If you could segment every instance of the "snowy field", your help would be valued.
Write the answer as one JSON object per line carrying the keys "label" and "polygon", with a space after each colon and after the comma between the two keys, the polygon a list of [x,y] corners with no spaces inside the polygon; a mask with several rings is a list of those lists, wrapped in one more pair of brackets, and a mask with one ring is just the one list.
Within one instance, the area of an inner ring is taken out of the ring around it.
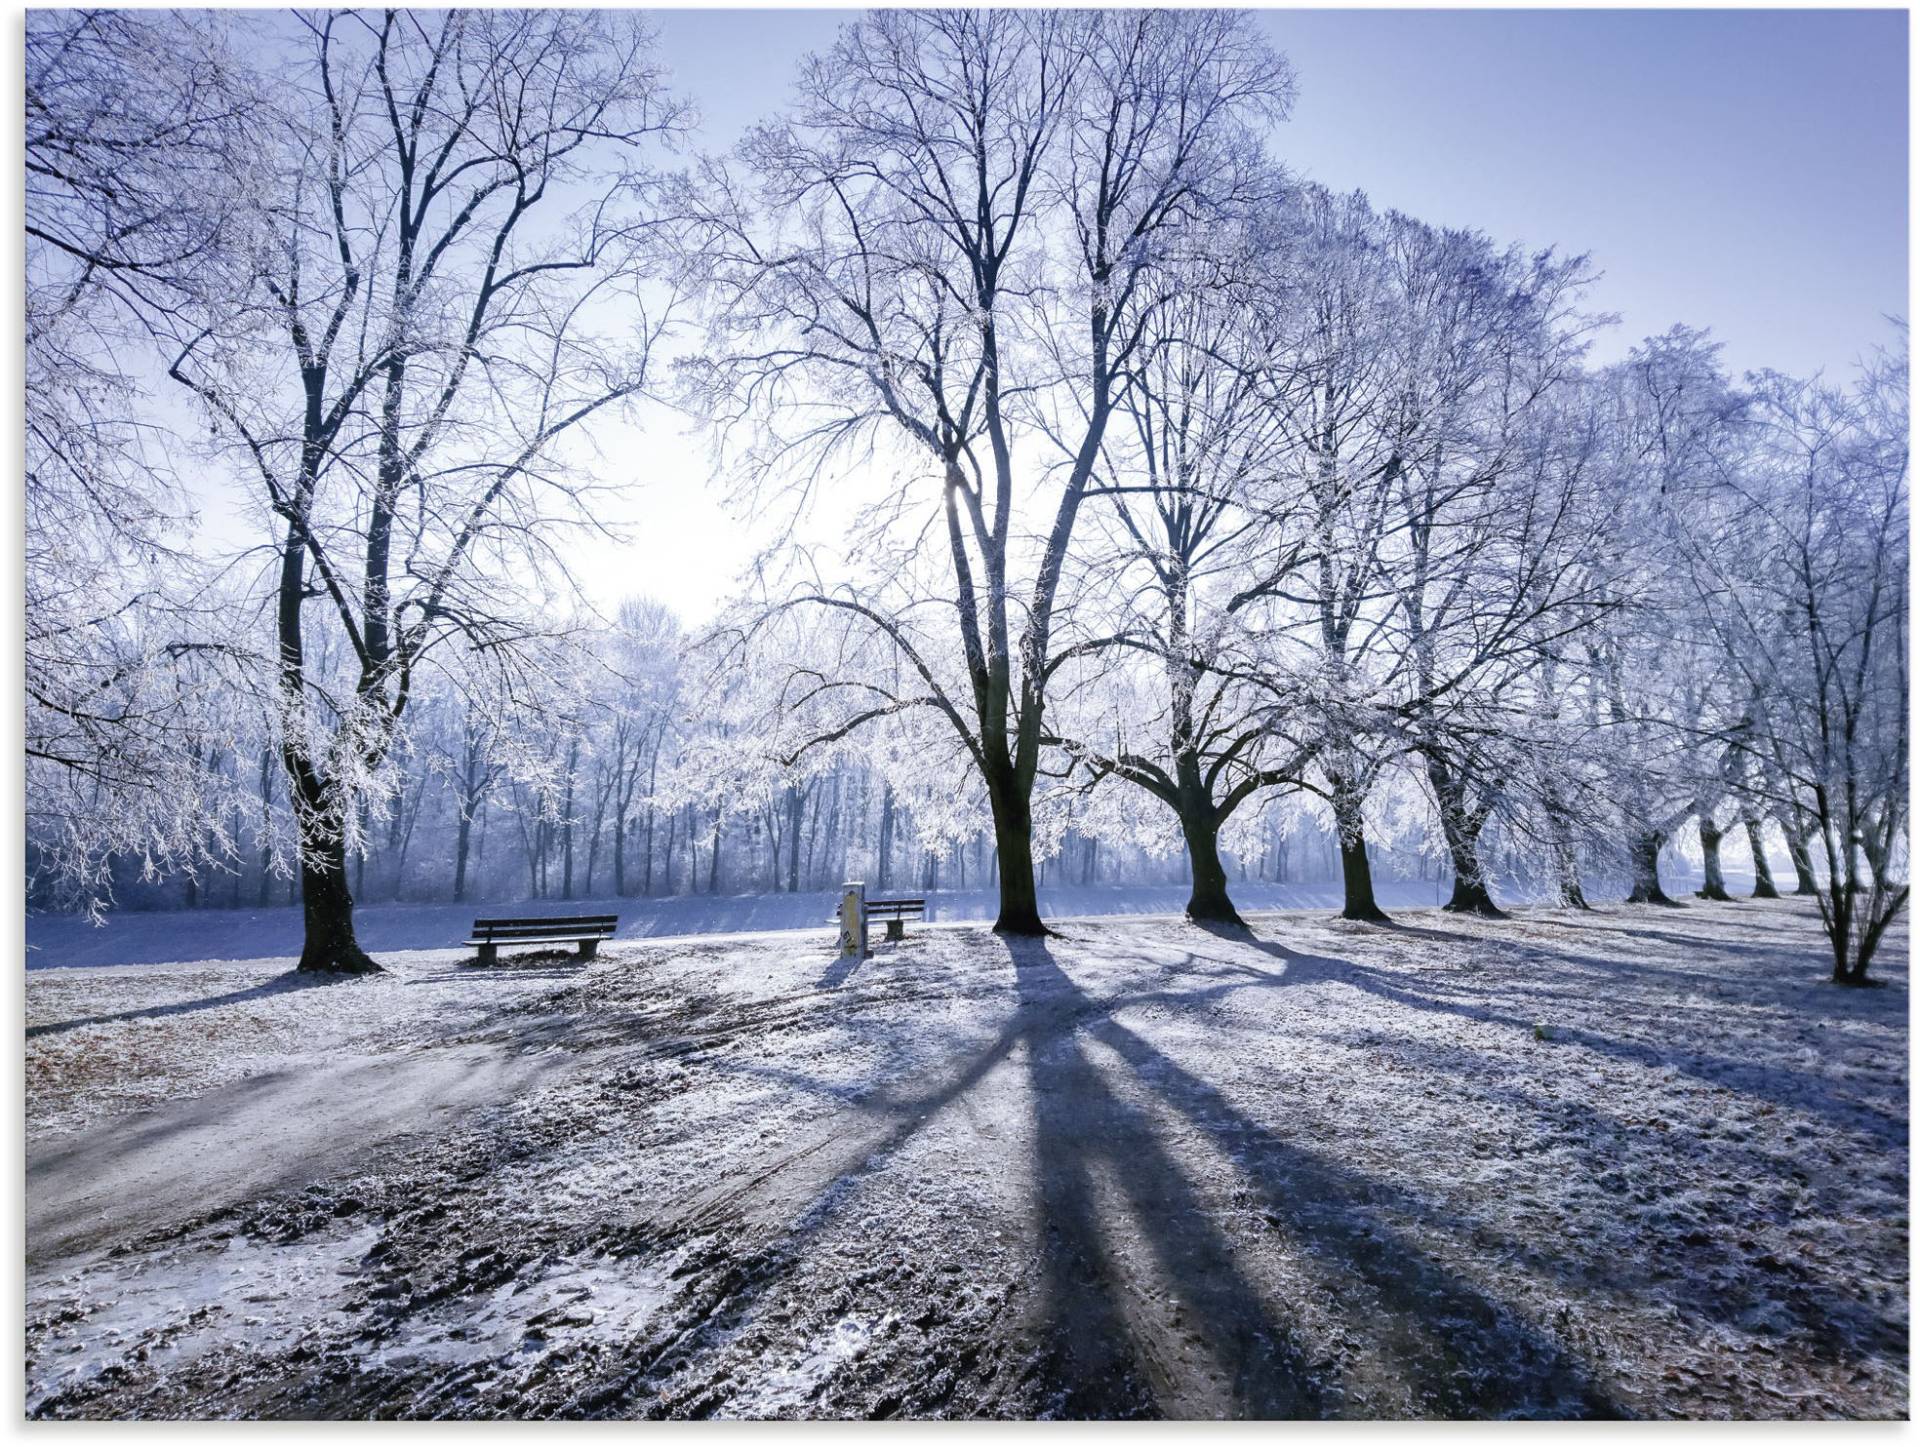
{"label": "snowy field", "polygon": [[1210,933],[1175,920],[1079,920],[1046,942],[1003,942],[979,927],[927,929],[855,966],[830,959],[827,933],[664,944],[617,940],[592,967],[537,960],[482,972],[454,949],[386,954],[387,976],[312,986],[289,977],[287,960],[37,971],[28,976],[27,1409],[36,1416],[1740,1416],[1902,1416],[1907,1404],[1907,936],[1892,937],[1877,964],[1887,989],[1834,990],[1811,907],[1786,901],[1469,920],[1409,910],[1397,929],[1341,925],[1323,914],[1259,915],[1251,935]]}

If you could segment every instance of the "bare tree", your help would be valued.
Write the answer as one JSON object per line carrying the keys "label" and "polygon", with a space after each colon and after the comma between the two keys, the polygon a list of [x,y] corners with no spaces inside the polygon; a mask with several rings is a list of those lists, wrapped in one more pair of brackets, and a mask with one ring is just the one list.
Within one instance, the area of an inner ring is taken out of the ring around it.
{"label": "bare tree", "polygon": [[[1246,290],[1257,274],[1232,280],[1216,263],[1194,278],[1193,291],[1160,309],[1121,405],[1125,425],[1110,431],[1090,494],[1105,503],[1093,535],[1110,537],[1105,558],[1091,547],[1082,593],[1114,601],[1085,618],[1053,665],[1091,674],[1107,704],[1097,728],[1065,734],[1083,708],[1056,707],[1053,727],[1069,755],[1088,761],[1095,781],[1109,775],[1135,783],[1175,812],[1190,863],[1189,918],[1238,924],[1218,843],[1221,829],[1259,790],[1297,782],[1311,750],[1286,741],[1289,683],[1267,666],[1268,608],[1294,581],[1311,554],[1291,488],[1273,485],[1286,463],[1272,399],[1255,376],[1268,362],[1265,338],[1246,324]],[[1144,662],[1150,676],[1140,677],[1128,660]],[[1232,248],[1222,227],[1221,251]]]}
{"label": "bare tree", "polygon": [[245,666],[251,653],[228,591],[205,598],[209,572],[179,549],[188,500],[172,483],[164,435],[140,420],[138,404],[152,331],[202,293],[238,196],[236,159],[256,97],[226,52],[222,20],[119,11],[46,10],[27,16],[25,46],[25,724],[29,809],[41,875],[92,907],[106,897],[108,862],[115,853],[138,857],[149,870],[192,865],[199,822],[232,784],[198,767],[199,706],[217,674]]}
{"label": "bare tree", "polygon": [[1611,775],[1625,834],[1623,853],[1630,873],[1629,903],[1676,904],[1659,880],[1659,857],[1668,840],[1698,808],[1703,787],[1718,788],[1721,753],[1738,716],[1731,711],[1725,664],[1694,607],[1681,547],[1688,515],[1709,505],[1724,475],[1740,432],[1744,404],[1719,367],[1716,345],[1701,332],[1679,327],[1643,343],[1599,380],[1608,414],[1613,527],[1596,544],[1613,579],[1606,586],[1606,611],[1582,641],[1613,742]]}
{"label": "bare tree", "polygon": [[1582,472],[1563,463],[1550,432],[1554,399],[1576,377],[1587,321],[1571,309],[1589,277],[1585,259],[1498,250],[1476,233],[1444,232],[1398,217],[1389,220],[1387,247],[1400,303],[1395,340],[1397,374],[1394,548],[1384,570],[1396,604],[1386,619],[1400,663],[1389,685],[1401,695],[1394,717],[1431,790],[1455,881],[1446,909],[1499,917],[1478,846],[1489,819],[1525,777],[1514,768],[1514,745],[1541,647],[1558,647],[1592,621],[1600,597],[1580,564],[1606,521]]}
{"label": "bare tree", "polygon": [[1726,483],[1738,509],[1739,550],[1725,548],[1733,527],[1704,528],[1688,537],[1688,564],[1713,636],[1745,687],[1753,708],[1734,742],[1805,841],[1818,848],[1826,882],[1815,895],[1831,947],[1835,984],[1863,985],[1877,946],[1907,900],[1906,861],[1908,762],[1908,442],[1907,369],[1903,335],[1900,354],[1875,358],[1852,393],[1769,374],[1757,379],[1756,446]]}
{"label": "bare tree", "polygon": [[1396,485],[1405,461],[1394,410],[1403,382],[1397,370],[1393,336],[1398,299],[1380,239],[1383,222],[1362,195],[1338,196],[1310,187],[1302,190],[1291,244],[1264,301],[1262,326],[1280,363],[1269,370],[1271,404],[1284,425],[1288,480],[1302,496],[1311,565],[1297,593],[1295,695],[1302,703],[1301,733],[1315,744],[1315,767],[1301,783],[1330,806],[1339,843],[1346,919],[1385,921],[1374,894],[1363,809],[1391,752],[1386,617],[1395,600],[1383,568],[1394,531]]}
{"label": "bare tree", "polygon": [[[1250,126],[1285,112],[1292,77],[1243,17],[1226,12],[881,11],[846,27],[832,50],[803,65],[793,114],[750,135],[741,153],[757,184],[761,213],[718,217],[710,254],[722,305],[706,386],[714,406],[740,420],[802,420],[785,441],[820,465],[886,439],[933,485],[923,511],[904,499],[895,513],[944,538],[949,578],[936,603],[947,625],[929,638],[898,594],[802,588],[786,601],[855,613],[906,659],[913,689],[903,695],[853,687],[842,730],[910,708],[934,709],[958,734],[990,797],[999,863],[999,931],[1041,933],[1034,878],[1032,796],[1045,734],[1046,683],[1061,577],[1102,441],[1149,321],[1163,296],[1166,259],[1202,246],[1209,227],[1255,201],[1266,176]],[[1020,523],[1024,490],[1058,460],[1049,512],[1031,539]],[[947,639],[958,642],[958,677],[943,664]]]}
{"label": "bare tree", "polygon": [[[636,162],[637,148],[680,125],[642,27],[627,17],[579,12],[326,13],[304,21],[305,68],[284,78],[277,152],[267,161],[235,304],[184,330],[170,369],[235,451],[277,523],[276,681],[283,754],[299,826],[306,926],[301,969],[359,972],[376,968],[355,940],[345,860],[356,831],[354,802],[387,755],[423,659],[449,641],[482,650],[512,649],[525,635],[512,572],[565,574],[545,526],[571,512],[581,490],[561,447],[588,422],[644,390],[661,299],[647,297],[659,187]],[[342,678],[317,678],[307,666],[310,608],[347,639],[353,661]]]}

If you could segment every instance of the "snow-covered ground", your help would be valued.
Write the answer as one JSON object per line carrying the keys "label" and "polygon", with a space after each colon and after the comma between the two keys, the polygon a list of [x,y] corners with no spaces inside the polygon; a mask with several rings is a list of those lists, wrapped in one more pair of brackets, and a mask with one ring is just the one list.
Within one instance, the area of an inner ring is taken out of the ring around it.
{"label": "snow-covered ground", "polygon": [[1078,920],[1045,942],[1003,941],[976,927],[928,929],[855,965],[830,959],[825,928],[803,936],[608,946],[595,966],[534,962],[480,971],[454,951],[390,952],[388,976],[311,987],[285,977],[285,961],[42,971],[28,976],[27,1408],[38,1416],[1688,1415],[1896,1417],[1907,1405],[1907,941],[1903,930],[1882,951],[1883,990],[1832,989],[1811,908],[1789,901],[1467,920],[1421,910],[1386,930],[1302,914],[1257,916],[1251,934],[1208,932],[1174,920]]}

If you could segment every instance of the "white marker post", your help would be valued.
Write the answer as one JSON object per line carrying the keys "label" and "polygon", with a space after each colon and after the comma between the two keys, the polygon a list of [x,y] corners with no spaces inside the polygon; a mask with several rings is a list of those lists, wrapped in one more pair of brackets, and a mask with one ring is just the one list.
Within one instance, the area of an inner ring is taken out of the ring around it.
{"label": "white marker post", "polygon": [[851,881],[843,884],[839,920],[839,954],[841,958],[866,958],[869,952],[867,941],[867,923],[864,881]]}

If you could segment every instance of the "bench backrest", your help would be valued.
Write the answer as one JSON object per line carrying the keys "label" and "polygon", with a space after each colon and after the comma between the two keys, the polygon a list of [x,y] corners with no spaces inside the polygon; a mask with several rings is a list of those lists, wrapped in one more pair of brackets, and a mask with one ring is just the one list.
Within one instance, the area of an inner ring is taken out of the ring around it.
{"label": "bench backrest", "polygon": [[475,919],[473,930],[474,936],[505,940],[565,937],[612,937],[617,927],[618,915],[496,919]]}
{"label": "bench backrest", "polygon": [[868,913],[881,912],[890,912],[923,910],[925,905],[924,899],[916,898],[902,898],[898,899],[870,899],[865,902]]}

